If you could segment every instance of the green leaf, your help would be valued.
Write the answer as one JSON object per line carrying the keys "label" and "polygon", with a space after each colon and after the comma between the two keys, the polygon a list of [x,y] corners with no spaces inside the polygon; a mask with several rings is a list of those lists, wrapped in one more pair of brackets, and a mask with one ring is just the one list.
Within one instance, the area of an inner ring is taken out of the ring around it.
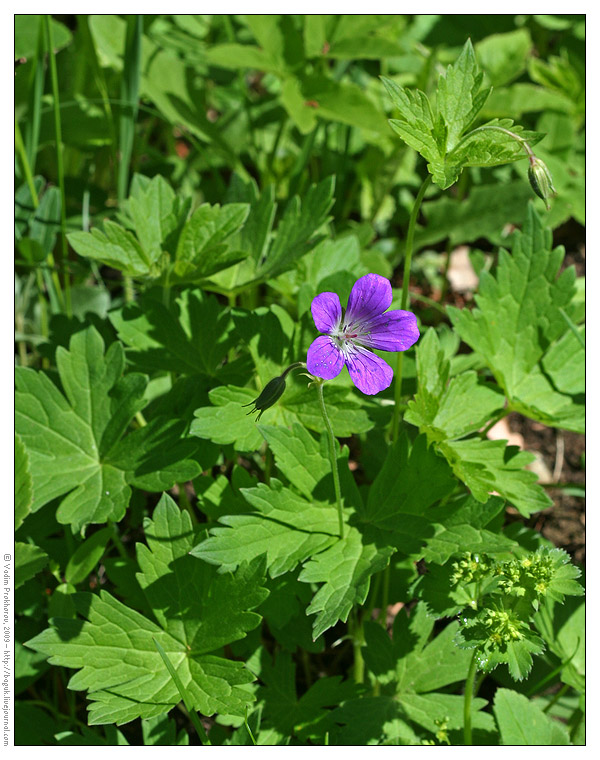
{"label": "green leaf", "polygon": [[100,595],[76,594],[72,597],[82,620],[54,619],[53,625],[26,644],[50,657],[50,663],[79,670],[69,681],[69,689],[88,690],[90,701],[89,725],[115,722],[120,725],[138,717],[149,718],[164,714],[180,701],[180,696],[154,644],[154,638],[160,643],[193,701],[193,708],[208,716],[216,712],[242,717],[253,697],[244,686],[254,679],[242,663],[228,660],[209,652],[242,637],[260,622],[259,616],[249,611],[265,598],[265,591],[259,586],[264,573],[260,562],[242,566],[236,575],[219,575],[210,567],[188,555],[195,542],[189,514],[182,512],[166,494],[155,510],[153,519],[146,522],[149,548],[138,546],[138,559],[142,571],[137,577],[161,627],[102,591]]}
{"label": "green leaf", "polygon": [[257,585],[264,571],[259,563],[245,564],[234,577],[230,573],[218,574],[210,565],[196,560],[191,554],[195,539],[189,514],[179,510],[169,496],[163,495],[153,514],[153,519],[145,518],[144,531],[148,546],[137,544],[137,558],[141,571],[136,577],[161,627],[179,641],[184,642],[193,653],[207,653],[242,638],[259,624],[260,616],[250,610],[258,606],[267,596],[266,590]]}
{"label": "green leaf", "polygon": [[313,638],[316,639],[340,620],[345,623],[351,610],[355,605],[364,603],[369,590],[371,576],[386,567],[395,548],[386,545],[378,531],[372,529],[361,532],[354,527],[348,527],[343,539],[338,538],[332,546],[313,557],[305,564],[297,580],[307,583],[322,583],[307,610],[307,614],[318,613],[313,625]]}
{"label": "green leaf", "polygon": [[145,376],[134,374],[121,378],[124,367],[124,354],[121,344],[113,343],[104,355],[104,342],[95,328],[91,327],[71,337],[69,352],[60,346],[57,351],[57,365],[66,398],[45,374],[26,368],[17,368],[16,419],[17,429],[27,449],[30,459],[34,491],[34,512],[53,499],[64,496],[57,511],[57,519],[62,523],[71,523],[76,530],[90,523],[100,523],[110,519],[117,521],[123,517],[131,493],[122,470],[104,461],[137,410],[142,406],[141,399],[146,383]]}
{"label": "green leaf", "polygon": [[301,80],[301,85],[303,100],[314,105],[303,107],[311,109],[316,116],[328,120],[350,125],[380,135],[388,135],[388,129],[383,112],[377,108],[371,99],[362,88],[352,82],[339,82],[316,73]]}
{"label": "green leaf", "polygon": [[176,239],[188,214],[191,200],[184,201],[175,195],[174,191],[160,174],[150,179],[137,173],[132,179],[130,195],[124,204],[124,210],[133,223],[137,238],[141,246],[147,254],[150,261],[155,262],[160,259],[163,249],[171,251],[174,247],[172,238]]}
{"label": "green leaf", "polygon": [[419,249],[449,239],[449,245],[453,246],[463,243],[474,242],[483,237],[498,245],[504,244],[505,238],[502,233],[507,224],[520,224],[524,221],[527,211],[527,203],[531,198],[531,189],[527,183],[521,180],[511,182],[480,185],[472,187],[467,197],[459,200],[444,193],[439,199],[423,202],[422,209],[426,224],[415,231],[415,247]]}
{"label": "green leaf", "polygon": [[249,45],[243,45],[235,43],[224,43],[210,48],[206,53],[207,60],[217,66],[221,66],[230,69],[247,68],[262,71],[273,71],[277,74],[280,70],[280,64],[257,46]]}
{"label": "green leaf", "polygon": [[[242,407],[250,403],[257,397],[258,393],[249,389],[236,387],[230,385],[216,388],[209,392],[209,399],[214,406],[200,408],[195,411],[195,418],[190,425],[190,434],[209,439],[218,444],[228,444],[233,443],[237,451],[252,451],[260,447],[263,439],[254,421]],[[276,407],[272,407],[264,413],[265,422],[275,414]]]}
{"label": "green leaf", "polygon": [[507,446],[504,440],[483,440],[479,438],[472,438],[458,441],[446,441],[439,444],[439,451],[445,456],[457,477],[463,481],[479,501],[486,502],[492,493],[496,492],[526,516],[551,506],[552,502],[541,486],[537,485],[537,474],[524,469],[534,458],[533,454],[520,450],[515,446]]}
{"label": "green leaf", "polygon": [[[507,396],[513,409],[545,424],[581,432],[584,426],[583,407],[577,394],[557,391],[543,369],[542,361],[547,350],[551,350],[551,366],[556,364],[557,358],[551,346],[570,329],[561,314],[561,308],[568,316],[575,293],[573,268],[568,268],[557,277],[564,255],[563,248],[552,250],[550,232],[544,228],[531,205],[522,233],[515,233],[512,256],[501,250],[496,274],[482,273],[476,309],[469,311],[448,307],[448,313],[461,338],[483,357]],[[564,355],[574,360],[568,344],[562,347]]]}
{"label": "green leaf", "polygon": [[277,466],[288,479],[306,498],[310,499],[319,482],[331,475],[331,465],[326,452],[302,425],[294,422],[290,429],[261,425],[257,427],[265,438],[276,458]]}
{"label": "green leaf", "polygon": [[527,746],[569,745],[570,743],[566,729],[560,724],[554,721],[538,707],[523,695],[509,689],[501,688],[496,691],[494,702],[494,713],[499,727],[502,745]]}
{"label": "green leaf", "polygon": [[[447,127],[447,139],[446,148],[450,153],[457,144],[459,137],[472,122],[483,104],[483,98],[476,98],[482,79],[482,74],[478,74],[474,51],[470,40],[467,40],[455,64],[448,66],[446,74],[439,77],[436,102],[437,114],[441,115]],[[487,93],[482,94],[487,98]]]}
{"label": "green leaf", "polygon": [[420,436],[410,445],[406,436],[402,434],[395,444],[390,448],[384,464],[370,489],[365,510],[360,518],[385,530],[402,530],[402,524],[407,515],[423,515],[428,507],[454,489],[455,484],[450,469],[443,458],[436,456],[432,449],[428,448],[425,436]]}
{"label": "green leaf", "polygon": [[267,719],[275,728],[285,736],[296,735],[302,738],[319,736],[323,737],[328,720],[333,715],[327,708],[336,706],[347,699],[356,695],[357,686],[351,681],[342,682],[340,676],[320,678],[307,689],[301,697],[297,696],[295,682],[295,665],[290,654],[286,652],[280,652],[271,665],[269,655],[263,650],[260,666],[260,678],[264,685],[259,688],[257,696],[264,701],[263,719]]}
{"label": "green leaf", "polygon": [[471,371],[455,376],[448,382],[450,362],[445,358],[435,331],[430,329],[417,347],[418,391],[405,416],[407,421],[418,426],[437,451],[445,457],[457,477],[464,481],[478,501],[487,502],[491,491],[496,491],[526,514],[542,509],[552,503],[537,484],[535,474],[522,470],[534,458],[525,452],[517,453],[514,447],[507,447],[503,441],[491,441],[464,437],[483,428],[504,406],[504,397],[495,386],[479,381],[476,373]]}
{"label": "green leaf", "polygon": [[421,736],[403,719],[405,716],[396,699],[388,696],[363,696],[356,699],[350,699],[334,711],[332,717],[336,724],[331,733],[330,744],[335,745],[350,746],[362,746],[388,744],[413,745],[422,745]]}
{"label": "green leaf", "polygon": [[532,49],[532,41],[528,28],[521,28],[514,31],[500,34],[495,34],[488,36],[476,44],[475,48],[477,57],[491,84],[495,87],[504,85],[512,81],[524,72]]}
{"label": "green leaf", "polygon": [[555,388],[561,393],[574,394],[583,394],[585,390],[585,350],[582,344],[585,339],[585,327],[583,326],[574,330],[570,329],[548,349],[542,358],[541,363],[544,372],[548,374]]}
{"label": "green leaf", "polygon": [[492,125],[511,130],[533,145],[542,138],[541,134],[524,131],[509,119],[493,122],[466,134],[482,108],[491,90],[480,90],[483,75],[478,73],[472,43],[467,40],[457,61],[440,75],[437,89],[435,111],[432,107],[426,94],[418,90],[411,91],[384,77],[382,80],[396,108],[400,111],[399,118],[390,120],[390,125],[408,145],[418,151],[428,162],[428,170],[433,176],[433,181],[443,190],[455,183],[465,166],[493,166],[526,157],[519,141],[497,129],[490,129]]}
{"label": "green leaf", "polygon": [[249,206],[245,204],[228,204],[224,206],[206,204],[202,204],[192,215],[183,228],[177,247],[174,267],[175,281],[192,282],[204,279],[242,260],[247,254],[242,251],[231,249],[227,240],[242,227],[249,213]]}
{"label": "green leaf", "polygon": [[176,746],[189,745],[189,736],[183,728],[177,737],[177,726],[175,721],[164,715],[142,720],[142,733],[145,746]]}
{"label": "green leaf", "polygon": [[146,425],[130,433],[116,446],[107,460],[124,471],[127,482],[135,487],[152,492],[158,492],[169,489],[176,483],[183,483],[196,477],[201,472],[201,467],[197,460],[198,440],[184,436],[189,423],[185,420],[171,419],[161,416],[153,419]]}
{"label": "green leaf", "polygon": [[15,588],[19,588],[28,580],[33,577],[48,564],[49,558],[47,554],[36,545],[22,542],[15,542]]}
{"label": "green leaf", "polygon": [[104,220],[102,232],[95,227],[89,232],[72,232],[67,236],[70,246],[81,256],[94,260],[120,270],[125,274],[134,277],[150,276],[154,271],[152,266],[156,261],[152,261],[132,233],[110,220]]}
{"label": "green leaf", "polygon": [[210,537],[191,550],[193,555],[227,570],[235,569],[241,562],[266,554],[269,573],[272,578],[292,570],[301,562],[335,543],[339,530],[337,510],[331,505],[314,504],[297,495],[282,485],[280,481],[272,478],[270,487],[260,483],[256,488],[240,489],[246,501],[254,508],[254,512],[248,514],[228,515],[219,518],[219,522],[229,527],[215,527],[210,530]]}
{"label": "green leaf", "polygon": [[470,654],[453,646],[453,639],[458,629],[458,622],[453,622],[428,643],[434,624],[433,618],[428,617],[425,605],[421,602],[412,612],[410,619],[403,610],[395,617],[392,640],[380,626],[373,622],[365,624],[365,637],[366,647],[364,651],[365,662],[373,674],[382,683],[395,682],[397,693],[410,692],[422,693],[436,690],[453,683],[464,680],[469,666]]}
{"label": "green leaf", "polygon": [[585,658],[586,654],[585,639],[585,603],[581,599],[567,598],[561,603],[556,603],[549,598],[546,603],[534,616],[535,625],[547,644],[549,649],[560,658],[563,665],[560,679],[582,693],[585,689]]}
{"label": "green leaf", "polygon": [[[397,700],[402,710],[401,715],[434,734],[436,734],[440,726],[445,724],[448,730],[462,729],[464,717],[464,696],[441,693],[413,694],[407,693],[398,696]],[[472,725],[474,729],[479,729],[487,733],[493,731],[494,725],[490,714],[482,711],[487,704],[487,700],[476,698],[471,701],[472,719]]]}
{"label": "green leaf", "polygon": [[322,238],[317,236],[318,230],[329,220],[328,213],[333,204],[333,196],[336,179],[332,176],[310,186],[301,199],[297,196],[291,199],[277,228],[276,234],[268,252],[263,261],[259,262],[258,274],[262,278],[272,278],[293,267],[295,262],[318,243]]}
{"label": "green leaf", "polygon": [[32,479],[29,466],[29,458],[23,442],[19,436],[15,434],[15,531],[19,528],[30,511],[33,503],[33,490]]}
{"label": "green leaf", "polygon": [[65,579],[68,583],[75,584],[82,582],[96,566],[104,553],[107,544],[112,533],[112,528],[104,528],[96,532],[82,543],[70,558],[65,571]]}
{"label": "green leaf", "polygon": [[429,329],[424,337],[420,340],[416,350],[417,362],[418,392],[409,405],[405,418],[409,422],[419,427],[420,431],[426,433],[429,443],[445,440],[461,438],[482,428],[504,405],[504,397],[497,387],[480,381],[475,372],[470,371],[454,377],[447,385],[450,363],[445,358],[434,329]]}
{"label": "green leaf", "polygon": [[[328,413],[335,437],[345,437],[366,432],[374,427],[374,421],[370,419],[363,403],[359,403],[351,389],[332,386],[327,388],[325,395]],[[289,425],[295,420],[311,430],[321,433],[323,429],[323,420],[317,395],[314,388],[304,388],[295,392],[291,390],[282,398],[282,416],[285,423]]]}
{"label": "green leaf", "polygon": [[219,304],[214,295],[208,295],[198,289],[185,289],[168,308],[159,300],[156,292],[146,293],[135,302],[110,313],[109,317],[120,339],[135,351],[130,354],[137,366],[148,372],[163,371],[185,374],[202,374],[214,377],[231,344],[233,324],[228,310]]}

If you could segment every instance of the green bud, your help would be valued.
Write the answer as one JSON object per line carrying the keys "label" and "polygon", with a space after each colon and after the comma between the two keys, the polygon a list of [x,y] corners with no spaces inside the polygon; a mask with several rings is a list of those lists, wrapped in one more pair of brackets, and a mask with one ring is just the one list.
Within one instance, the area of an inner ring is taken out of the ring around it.
{"label": "green bud", "polygon": [[284,374],[269,381],[264,388],[258,397],[252,402],[243,406],[247,406],[254,405],[254,408],[249,411],[248,415],[258,411],[257,421],[260,420],[262,413],[275,404],[283,394],[286,388],[285,373]]}
{"label": "green bud", "polygon": [[281,376],[276,377],[268,382],[258,397],[252,402],[243,406],[255,405],[247,414],[251,414],[258,411],[257,421],[260,420],[262,413],[275,404],[283,394],[286,388],[285,378],[292,370],[307,366],[302,362],[295,362],[286,368]]}
{"label": "green bud", "polygon": [[529,181],[533,190],[545,203],[547,210],[551,209],[548,201],[556,192],[553,183],[551,174],[545,163],[540,159],[535,156],[531,156],[528,172]]}

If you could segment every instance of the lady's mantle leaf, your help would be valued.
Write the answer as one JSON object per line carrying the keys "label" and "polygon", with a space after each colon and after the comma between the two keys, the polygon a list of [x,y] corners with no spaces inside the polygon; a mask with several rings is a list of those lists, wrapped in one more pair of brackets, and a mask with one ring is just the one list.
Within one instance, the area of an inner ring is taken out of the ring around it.
{"label": "lady's mantle leaf", "polygon": [[500,732],[502,745],[530,745],[539,746],[570,745],[567,731],[562,725],[551,718],[523,695],[508,689],[500,688],[496,693],[494,701],[494,712]]}

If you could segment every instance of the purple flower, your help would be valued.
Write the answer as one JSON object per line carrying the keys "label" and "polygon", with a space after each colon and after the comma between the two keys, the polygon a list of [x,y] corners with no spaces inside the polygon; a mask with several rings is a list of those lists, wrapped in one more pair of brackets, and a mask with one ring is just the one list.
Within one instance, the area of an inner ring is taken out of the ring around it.
{"label": "purple flower", "polygon": [[321,293],[314,298],[311,305],[311,310],[316,327],[322,334],[308,347],[307,368],[312,375],[325,379],[337,377],[346,363],[352,380],[359,390],[368,395],[374,395],[390,386],[393,376],[392,367],[364,346],[386,351],[404,351],[411,347],[420,336],[415,315],[405,310],[386,311],[392,303],[392,290],[390,282],[378,274],[367,274],[356,281],[352,289],[345,314],[343,315],[338,295],[330,292]]}

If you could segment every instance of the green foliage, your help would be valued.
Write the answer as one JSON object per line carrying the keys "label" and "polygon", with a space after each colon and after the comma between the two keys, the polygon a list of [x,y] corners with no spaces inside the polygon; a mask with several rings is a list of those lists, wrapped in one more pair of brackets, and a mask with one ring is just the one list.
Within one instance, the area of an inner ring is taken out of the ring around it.
{"label": "green foliage", "polygon": [[[560,248],[552,250],[550,232],[544,229],[531,205],[522,232],[515,234],[511,255],[501,250],[496,274],[482,273],[476,309],[467,311],[449,307],[449,315],[461,338],[482,356],[507,397],[512,409],[548,425],[582,432],[584,428],[583,406],[577,393],[558,390],[545,369],[545,361],[553,368],[557,342],[569,332],[568,318],[575,316],[575,272],[571,267],[558,274],[565,252]],[[583,355],[583,346],[570,340],[573,361],[578,362]]]}
{"label": "green foliage", "polygon": [[[50,501],[63,496],[57,511],[57,520],[79,530],[88,524],[122,519],[132,492],[128,484],[144,472],[144,466],[150,457],[163,480],[172,483],[198,474],[198,465],[191,459],[179,458],[185,450],[191,455],[195,449],[192,443],[180,450],[176,462],[172,463],[169,452],[164,450],[165,439],[176,445],[182,431],[180,427],[169,423],[167,436],[155,441],[155,452],[121,437],[131,419],[142,408],[146,378],[136,372],[122,377],[125,361],[122,345],[116,341],[104,352],[104,342],[95,328],[91,327],[71,338],[69,351],[59,346],[57,352],[57,363],[64,396],[45,373],[18,367],[16,403],[17,429],[29,453],[34,493],[33,511],[38,510]],[[142,444],[138,435],[135,443]]]}
{"label": "green foliage", "polygon": [[[184,746],[583,745],[585,741],[585,608],[580,583],[581,537],[576,520],[584,491],[585,281],[582,274],[585,218],[585,17],[576,15],[82,14],[15,17],[15,518],[14,579],[15,742],[37,746]],[[331,293],[346,305],[358,277],[379,274],[392,284],[392,305],[415,313],[421,337],[407,352],[374,351],[393,371],[392,385],[372,397],[361,394],[345,369],[325,385],[306,373],[307,350],[318,334],[311,308],[316,294]],[[524,451],[487,433],[502,419],[524,436]],[[474,268],[466,282],[456,276],[461,252]],[[568,499],[569,530],[557,533]]]}
{"label": "green foliage", "polygon": [[70,681],[70,688],[88,690],[90,701],[90,725],[115,722],[119,726],[137,717],[152,718],[169,711],[179,700],[179,695],[153,643],[153,636],[160,642],[194,700],[194,708],[208,714],[218,711],[241,715],[253,696],[241,687],[253,679],[242,663],[226,660],[214,652],[226,644],[243,637],[260,623],[260,617],[249,610],[259,605],[268,593],[259,585],[263,570],[260,561],[243,565],[236,575],[219,575],[208,566],[191,558],[188,554],[195,541],[189,515],[180,511],[171,499],[164,495],[152,518],[145,523],[147,546],[138,544],[137,557],[141,571],[137,578],[158,625],[120,602],[109,593],[72,595],[76,608],[83,621],[55,618],[53,626],[29,641],[27,645],[49,656],[51,662],[80,670]]}
{"label": "green foliage", "polygon": [[[408,145],[420,153],[428,161],[428,169],[435,183],[442,189],[446,189],[456,182],[463,168],[467,166],[494,166],[523,158],[520,140],[525,140],[532,146],[543,136],[514,125],[511,119],[494,120],[468,133],[489,95],[490,89],[480,90],[484,74],[478,73],[473,46],[468,40],[455,64],[448,67],[447,71],[439,77],[435,107],[433,109],[427,95],[419,90],[408,90],[388,78],[383,78],[383,82],[394,105],[399,111],[399,118],[389,120],[391,126]],[[517,140],[507,134],[507,129],[518,136]]]}

